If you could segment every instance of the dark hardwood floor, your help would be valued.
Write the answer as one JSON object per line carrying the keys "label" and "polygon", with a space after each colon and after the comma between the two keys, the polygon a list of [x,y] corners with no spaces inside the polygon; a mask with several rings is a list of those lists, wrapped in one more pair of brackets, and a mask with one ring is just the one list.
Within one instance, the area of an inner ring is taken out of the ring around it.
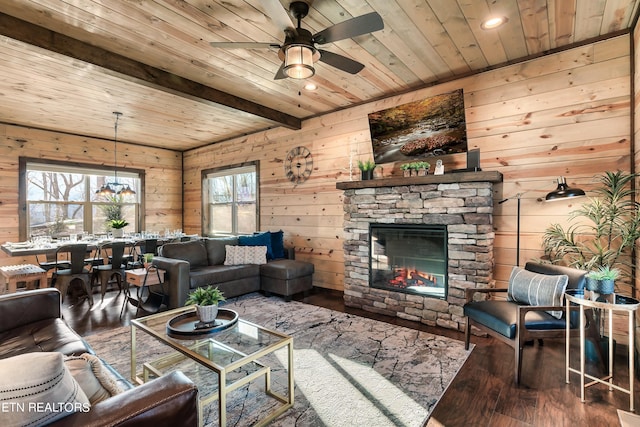
{"label": "dark hardwood floor", "polygon": [[[571,374],[571,384],[565,384],[565,354],[564,340],[545,340],[543,346],[536,344],[525,348],[523,358],[523,374],[520,387],[513,383],[513,349],[493,339],[473,336],[471,341],[476,345],[470,356],[435,408],[428,422],[427,426],[595,426],[620,426],[616,409],[629,410],[629,396],[619,391],[610,392],[606,386],[596,385],[587,389],[585,403],[580,403],[580,383],[578,374]],[[109,291],[101,304],[99,294],[95,295],[96,303],[91,311],[85,300],[68,297],[63,305],[63,317],[77,332],[84,336],[115,327],[128,325],[136,309],[131,306],[120,320],[120,311],[124,297],[116,291]],[[345,307],[342,298],[342,293],[328,290],[317,290],[309,296],[294,298],[306,303],[363,316],[464,341],[464,334],[443,328],[432,327],[396,318],[392,318]],[[626,347],[619,345],[615,363],[615,377],[622,387],[628,388],[628,377]],[[577,344],[572,350],[572,366],[579,366]],[[637,390],[640,386],[637,379],[634,386]],[[635,405],[639,404],[636,396]]]}

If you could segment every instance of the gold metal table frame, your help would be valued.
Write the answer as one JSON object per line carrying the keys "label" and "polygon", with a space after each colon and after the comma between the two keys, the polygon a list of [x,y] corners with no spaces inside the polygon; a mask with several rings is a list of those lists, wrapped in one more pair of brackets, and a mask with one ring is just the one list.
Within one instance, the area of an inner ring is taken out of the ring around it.
{"label": "gold metal table frame", "polygon": [[[272,338],[273,341],[256,350],[246,351],[215,339],[220,336],[218,333],[187,340],[175,339],[168,336],[166,332],[166,322],[176,316],[189,311],[194,311],[194,307],[185,307],[131,320],[131,379],[136,384],[147,382],[150,378],[163,375],[163,369],[185,359],[189,359],[213,371],[218,376],[218,386],[216,391],[200,398],[198,406],[199,422],[202,426],[204,406],[218,400],[219,426],[226,426],[226,412],[227,394],[252,381],[264,376],[265,384],[265,393],[283,404],[266,415],[256,426],[264,426],[293,406],[294,400],[293,351],[293,337],[271,330],[239,318],[238,323],[225,331],[236,333],[233,329],[248,329]],[[271,389],[271,368],[263,364],[259,359],[283,347],[287,348],[287,366],[288,380],[286,396]],[[138,329],[142,331],[175,350],[176,352],[142,363],[142,371],[137,371],[136,358],[137,354],[136,333]],[[254,370],[236,381],[227,383],[230,373],[251,364],[254,366]],[[238,358],[228,363],[216,359],[216,354],[221,352]]]}
{"label": "gold metal table frame", "polygon": [[[594,301],[586,298],[584,295],[567,291],[565,295],[567,324],[566,331],[566,383],[570,384],[570,372],[580,374],[581,402],[585,403],[585,388],[598,384],[607,385],[610,391],[614,389],[629,394],[630,398],[630,411],[634,412],[634,404],[635,358],[635,313],[639,306],[640,302],[632,298],[624,297],[625,303],[615,303]],[[608,335],[609,339],[608,348],[609,353],[608,358],[609,363],[608,370],[608,375],[600,378],[585,373],[585,341],[586,337],[585,326],[585,309],[600,309],[608,312]],[[613,311],[628,312],[629,380],[628,390],[613,383]],[[570,367],[570,324],[569,319],[572,303],[579,306],[580,332],[580,370]],[[585,384],[585,378],[592,381]],[[617,301],[614,293],[612,301]]]}

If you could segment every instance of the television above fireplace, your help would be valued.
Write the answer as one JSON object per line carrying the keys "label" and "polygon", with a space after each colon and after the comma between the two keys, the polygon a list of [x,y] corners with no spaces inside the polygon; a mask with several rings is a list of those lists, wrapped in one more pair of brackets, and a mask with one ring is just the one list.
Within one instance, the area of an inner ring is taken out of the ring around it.
{"label": "television above fireplace", "polygon": [[374,159],[377,164],[396,162],[408,162],[427,159],[448,154],[463,153],[467,151],[467,142],[466,125],[463,90],[459,89],[454,91],[434,96],[418,101],[371,113],[368,116]]}

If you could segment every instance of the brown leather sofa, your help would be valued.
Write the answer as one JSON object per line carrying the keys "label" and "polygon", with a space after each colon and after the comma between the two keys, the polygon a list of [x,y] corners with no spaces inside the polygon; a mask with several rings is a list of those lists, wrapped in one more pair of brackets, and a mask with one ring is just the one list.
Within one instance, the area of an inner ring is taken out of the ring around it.
{"label": "brown leather sofa", "polygon": [[[51,426],[152,426],[167,425],[196,426],[198,422],[198,392],[196,387],[181,371],[168,374],[135,388],[125,379],[108,365],[103,362],[114,378],[125,391],[93,405],[88,412],[77,412],[52,423]],[[35,352],[59,352],[66,355],[95,354],[90,346],[61,319],[61,294],[56,288],[48,288],[3,295],[0,296],[0,359]]]}
{"label": "brown leather sofa", "polygon": [[294,260],[294,250],[284,248],[284,258],[270,260],[265,264],[224,265],[226,245],[234,246],[239,244],[238,236],[228,238],[204,238],[200,240],[165,244],[161,250],[161,256],[154,257],[153,265],[166,271],[165,277],[169,295],[169,308],[183,307],[189,292],[198,287],[211,285],[216,286],[223,292],[226,298],[230,298],[261,290],[267,294],[273,293],[282,296],[289,301],[292,295],[302,292],[309,292],[312,288],[312,277],[315,265],[307,262]]}

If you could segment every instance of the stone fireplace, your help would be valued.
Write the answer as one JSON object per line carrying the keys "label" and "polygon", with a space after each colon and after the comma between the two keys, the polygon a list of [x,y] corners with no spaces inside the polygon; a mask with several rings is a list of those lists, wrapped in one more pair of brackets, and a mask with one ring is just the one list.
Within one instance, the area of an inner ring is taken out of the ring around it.
{"label": "stone fireplace", "polygon": [[[397,177],[338,183],[336,188],[344,190],[344,256],[345,262],[344,301],[347,306],[428,324],[459,330],[464,330],[463,306],[465,289],[471,287],[493,287],[494,244],[493,217],[493,185],[502,181],[502,176],[498,171],[453,173],[437,176],[403,178]],[[437,250],[434,236],[438,229],[446,239],[444,253],[439,266],[433,255]],[[427,236],[420,237],[415,233],[420,229],[427,230]],[[386,229],[387,233],[381,239],[379,231]]]}

